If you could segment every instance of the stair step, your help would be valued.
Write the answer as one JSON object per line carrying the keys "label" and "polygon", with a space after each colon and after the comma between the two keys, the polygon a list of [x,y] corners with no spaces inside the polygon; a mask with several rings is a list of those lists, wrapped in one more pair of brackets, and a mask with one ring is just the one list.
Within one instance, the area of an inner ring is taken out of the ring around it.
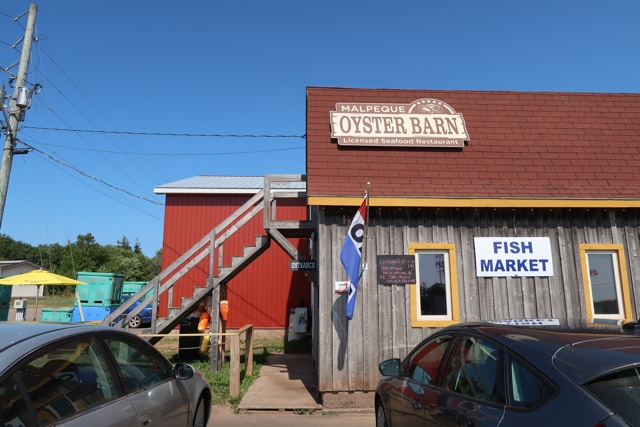
{"label": "stair step", "polygon": [[[179,325],[180,321],[191,313],[197,308],[197,304],[205,298],[211,291],[210,286],[194,288],[193,297],[183,297],[181,301],[181,306],[169,308],[166,319],[157,319],[156,329],[160,334],[165,333]],[[270,241],[269,236],[256,236],[255,242],[255,246],[245,246],[243,249],[243,256],[231,256],[231,266],[224,266],[220,267],[215,282],[218,286],[223,280],[226,282],[239,273],[244,267],[250,263],[269,247]]]}

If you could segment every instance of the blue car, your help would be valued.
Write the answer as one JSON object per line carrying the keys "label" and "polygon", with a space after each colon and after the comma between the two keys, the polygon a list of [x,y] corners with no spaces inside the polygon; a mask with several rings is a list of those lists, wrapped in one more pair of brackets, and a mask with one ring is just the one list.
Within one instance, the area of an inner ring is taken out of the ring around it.
{"label": "blue car", "polygon": [[[148,305],[139,312],[136,316],[132,317],[129,321],[129,328],[139,328],[144,325],[148,325],[151,323],[152,315],[152,309],[151,305]],[[140,301],[136,301],[132,306],[125,310],[123,314],[127,314],[140,305]],[[124,296],[122,300],[123,303],[128,300],[130,296]]]}
{"label": "blue car", "polygon": [[566,319],[520,320],[460,324],[443,328],[424,340],[402,360],[396,357],[383,362],[378,366],[383,377],[377,387],[375,401],[377,427],[422,426],[528,427],[551,426],[592,426],[605,427],[640,426],[640,338],[637,334],[640,324],[629,323],[621,326],[615,321],[600,325],[596,321],[605,319],[576,320]]}

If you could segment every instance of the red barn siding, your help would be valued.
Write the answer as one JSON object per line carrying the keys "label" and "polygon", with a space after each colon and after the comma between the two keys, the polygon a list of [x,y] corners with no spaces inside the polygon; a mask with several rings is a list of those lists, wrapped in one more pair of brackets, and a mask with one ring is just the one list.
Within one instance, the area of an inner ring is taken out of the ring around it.
{"label": "red barn siding", "polygon": [[[302,300],[307,307],[310,301],[309,283],[304,273],[289,271],[289,256],[273,241],[271,246],[258,258],[228,283],[227,296],[230,309],[227,326],[234,329],[250,323],[259,328],[287,328],[289,309],[297,306]],[[249,199],[252,195],[194,195],[166,194],[162,269],[166,268],[212,229],[224,220]],[[267,235],[263,228],[263,215],[259,214],[246,224],[224,243],[224,265],[230,265],[231,257],[242,255],[244,246],[255,246],[255,235]],[[193,287],[206,286],[209,259],[205,259],[174,285],[172,306],[179,306],[181,298],[193,296]],[[276,218],[280,220],[306,219],[306,199],[277,199]],[[308,253],[308,239],[289,239],[303,254]],[[169,297],[165,294],[162,298],[163,303]],[[165,316],[166,312],[161,311],[159,316]]]}

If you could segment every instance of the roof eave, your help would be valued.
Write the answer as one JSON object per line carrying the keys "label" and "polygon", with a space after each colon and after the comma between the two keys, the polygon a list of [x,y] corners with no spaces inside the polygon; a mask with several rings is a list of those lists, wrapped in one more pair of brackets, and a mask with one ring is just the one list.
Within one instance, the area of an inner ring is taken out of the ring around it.
{"label": "roof eave", "polygon": [[[460,198],[406,197],[370,197],[368,206],[375,207],[437,207],[460,208],[623,208],[640,208],[640,199],[592,199],[584,198],[580,199],[572,198],[512,198],[508,197],[498,198]],[[362,197],[326,195],[312,195],[307,198],[309,206],[359,206],[362,202]]]}

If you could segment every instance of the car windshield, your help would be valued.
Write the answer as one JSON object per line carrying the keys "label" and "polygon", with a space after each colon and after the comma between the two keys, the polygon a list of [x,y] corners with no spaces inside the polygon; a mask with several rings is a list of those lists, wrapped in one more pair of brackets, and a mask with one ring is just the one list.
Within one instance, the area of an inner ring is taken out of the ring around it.
{"label": "car windshield", "polygon": [[634,368],[607,375],[589,383],[583,386],[612,410],[624,418],[629,424],[640,426],[640,369]]}

